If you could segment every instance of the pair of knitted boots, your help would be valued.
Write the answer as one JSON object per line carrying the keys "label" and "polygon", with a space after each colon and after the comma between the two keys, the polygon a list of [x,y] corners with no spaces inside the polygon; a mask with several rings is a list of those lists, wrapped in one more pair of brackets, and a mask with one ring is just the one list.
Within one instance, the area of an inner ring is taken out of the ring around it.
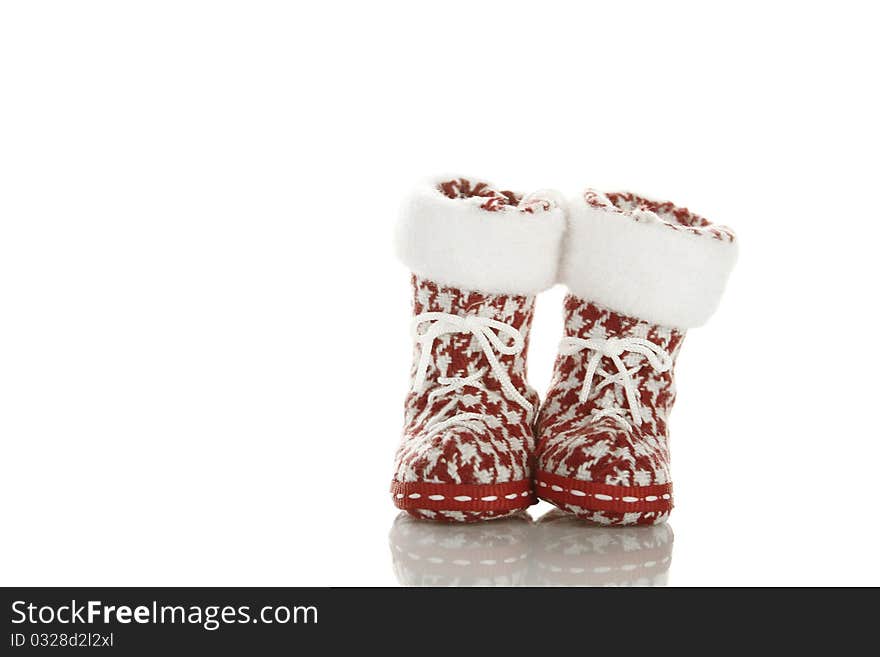
{"label": "pair of knitted boots", "polygon": [[[567,203],[556,192],[538,192],[525,196],[478,181],[461,178],[432,182],[416,190],[404,206],[396,237],[398,257],[412,270],[415,350],[411,390],[406,398],[404,436],[396,456],[391,493],[395,505],[420,518],[453,521],[471,521],[509,516],[536,502],[536,495],[581,518],[603,524],[654,524],[665,521],[672,507],[667,421],[675,396],[673,367],[686,330],[703,324],[715,309],[737,254],[733,233],[683,208],[628,193],[601,193],[590,189]],[[566,284],[565,327],[550,389],[543,404],[527,382],[526,357],[536,294],[558,282]]]}

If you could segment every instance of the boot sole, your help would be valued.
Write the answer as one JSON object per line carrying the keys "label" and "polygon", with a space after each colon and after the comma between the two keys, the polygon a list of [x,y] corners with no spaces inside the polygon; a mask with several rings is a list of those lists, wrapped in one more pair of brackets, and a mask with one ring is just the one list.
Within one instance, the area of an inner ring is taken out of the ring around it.
{"label": "boot sole", "polygon": [[460,521],[465,522],[504,517],[525,509],[538,502],[529,479],[520,481],[483,485],[461,484],[437,484],[417,482],[406,482],[392,481],[391,494],[395,506],[419,518],[446,521]]}
{"label": "boot sole", "polygon": [[623,519],[613,524],[651,524],[664,520],[673,507],[672,484],[641,486],[616,486],[585,481],[570,477],[564,477],[539,470],[536,474],[536,488],[537,496],[553,504],[561,509],[582,515],[598,512],[610,512],[614,514],[640,514],[639,517],[633,516],[631,522]]}

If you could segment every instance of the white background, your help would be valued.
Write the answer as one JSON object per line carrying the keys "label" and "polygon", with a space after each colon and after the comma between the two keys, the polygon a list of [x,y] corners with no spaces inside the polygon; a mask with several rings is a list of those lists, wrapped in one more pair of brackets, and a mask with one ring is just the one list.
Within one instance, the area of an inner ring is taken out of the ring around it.
{"label": "white background", "polygon": [[[153,2],[5,2],[0,13],[0,583],[8,585],[396,585],[387,536],[396,513],[387,494],[410,362],[408,274],[393,258],[389,239],[401,196],[414,181],[436,172],[465,172],[514,189],[632,189],[671,199],[738,231],[742,252],[717,315],[687,338],[677,369],[679,394],[672,427],[677,508],[670,584],[879,584],[877,384],[878,113],[876,20],[861,3],[572,3],[469,2],[391,3]],[[561,331],[562,288],[540,296],[530,359],[531,383],[544,391]]]}

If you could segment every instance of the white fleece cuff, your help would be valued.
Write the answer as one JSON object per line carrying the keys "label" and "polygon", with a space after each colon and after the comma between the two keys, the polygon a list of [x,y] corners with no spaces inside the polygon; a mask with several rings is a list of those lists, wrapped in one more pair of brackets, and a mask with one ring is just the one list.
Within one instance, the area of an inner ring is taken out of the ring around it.
{"label": "white fleece cuff", "polygon": [[[445,285],[490,293],[530,295],[550,287],[556,282],[560,256],[560,241],[565,228],[564,211],[551,193],[537,192],[524,199],[509,192],[491,192],[497,196],[466,196],[451,198],[441,191],[440,185],[446,178],[434,180],[418,187],[404,203],[395,236],[395,250],[401,261],[417,275]],[[456,179],[445,184],[459,185],[470,191],[477,183],[464,179]],[[488,202],[491,198],[500,203]]]}
{"label": "white fleece cuff", "polygon": [[686,329],[703,325],[715,310],[737,256],[738,247],[733,232],[726,227],[713,225],[703,218],[667,202],[658,202],[628,193],[602,194],[591,189],[569,203],[569,230],[562,259],[561,278],[575,296],[603,305],[617,312],[668,327]]}

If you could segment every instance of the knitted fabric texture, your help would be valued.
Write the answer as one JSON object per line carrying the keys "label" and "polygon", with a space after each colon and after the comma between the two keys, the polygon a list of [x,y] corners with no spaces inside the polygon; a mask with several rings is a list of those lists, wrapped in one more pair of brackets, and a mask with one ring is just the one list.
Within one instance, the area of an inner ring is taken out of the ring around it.
{"label": "knitted fabric texture", "polygon": [[[534,450],[533,422],[535,414],[512,400],[488,362],[486,353],[476,336],[469,333],[447,333],[436,338],[432,343],[423,387],[410,390],[405,403],[405,425],[403,439],[396,455],[392,496],[396,505],[418,517],[441,520],[468,521],[507,515],[532,504],[530,459]],[[433,312],[465,317],[477,317],[503,322],[523,335],[523,348],[517,353],[496,355],[503,373],[518,392],[537,410],[538,396],[526,383],[526,363],[529,331],[533,315],[534,297],[484,294],[447,287],[413,276],[413,307],[416,315]],[[416,345],[411,380],[415,380],[424,345]],[[450,378],[470,381],[460,388],[442,392]],[[443,427],[445,423],[457,417],[471,418]]]}
{"label": "knitted fabric texture", "polygon": [[503,209],[514,208],[531,215],[537,211],[549,211],[553,205],[550,200],[539,198],[524,198],[522,194],[507,190],[497,190],[485,182],[474,181],[464,178],[458,178],[439,183],[437,188],[449,199],[467,199],[476,198],[481,200],[480,208],[487,211],[496,212]]}
{"label": "knitted fabric texture", "polygon": [[703,324],[714,311],[737,255],[734,233],[727,227],[714,225],[703,217],[666,201],[656,201],[626,192],[605,194],[590,189],[569,204],[569,230],[561,278],[571,291],[565,301],[565,330],[549,394],[540,412],[536,472],[536,494],[564,510],[595,523],[607,525],[659,524],[666,520],[673,505],[669,449],[668,418],[675,399],[673,368],[687,329]]}
{"label": "knitted fabric texture", "polygon": [[556,278],[565,216],[553,192],[524,196],[481,181],[458,177],[418,187],[403,208],[395,242],[399,258],[412,270],[415,349],[410,391],[406,399],[403,438],[396,455],[391,491],[393,504],[419,518],[449,521],[468,521],[505,517],[535,503],[531,466],[534,455],[534,424],[540,400],[526,382],[526,360],[535,293],[552,285]]}
{"label": "knitted fabric texture", "polygon": [[681,208],[668,201],[656,201],[628,192],[612,192],[603,194],[595,190],[587,189],[584,194],[584,199],[589,206],[624,215],[637,222],[656,223],[666,228],[699,236],[707,236],[725,242],[734,242],[735,233],[728,227],[714,224],[707,219],[685,208]]}
{"label": "knitted fabric texture", "polygon": [[[587,399],[581,399],[581,393],[592,351],[584,350],[572,355],[560,354],[556,361],[550,390],[540,413],[537,470],[537,494],[561,508],[599,524],[653,524],[664,521],[672,507],[667,422],[675,397],[673,371],[657,371],[645,357],[638,353],[625,353],[620,356],[638,393],[637,402],[642,424],[636,424],[631,417],[629,401],[622,385],[616,382],[607,383],[618,371],[610,358],[602,357],[599,373]],[[682,332],[627,317],[570,295],[565,298],[565,332],[567,336],[604,341],[610,338],[635,338],[648,340],[666,352],[674,362],[684,337]]]}

